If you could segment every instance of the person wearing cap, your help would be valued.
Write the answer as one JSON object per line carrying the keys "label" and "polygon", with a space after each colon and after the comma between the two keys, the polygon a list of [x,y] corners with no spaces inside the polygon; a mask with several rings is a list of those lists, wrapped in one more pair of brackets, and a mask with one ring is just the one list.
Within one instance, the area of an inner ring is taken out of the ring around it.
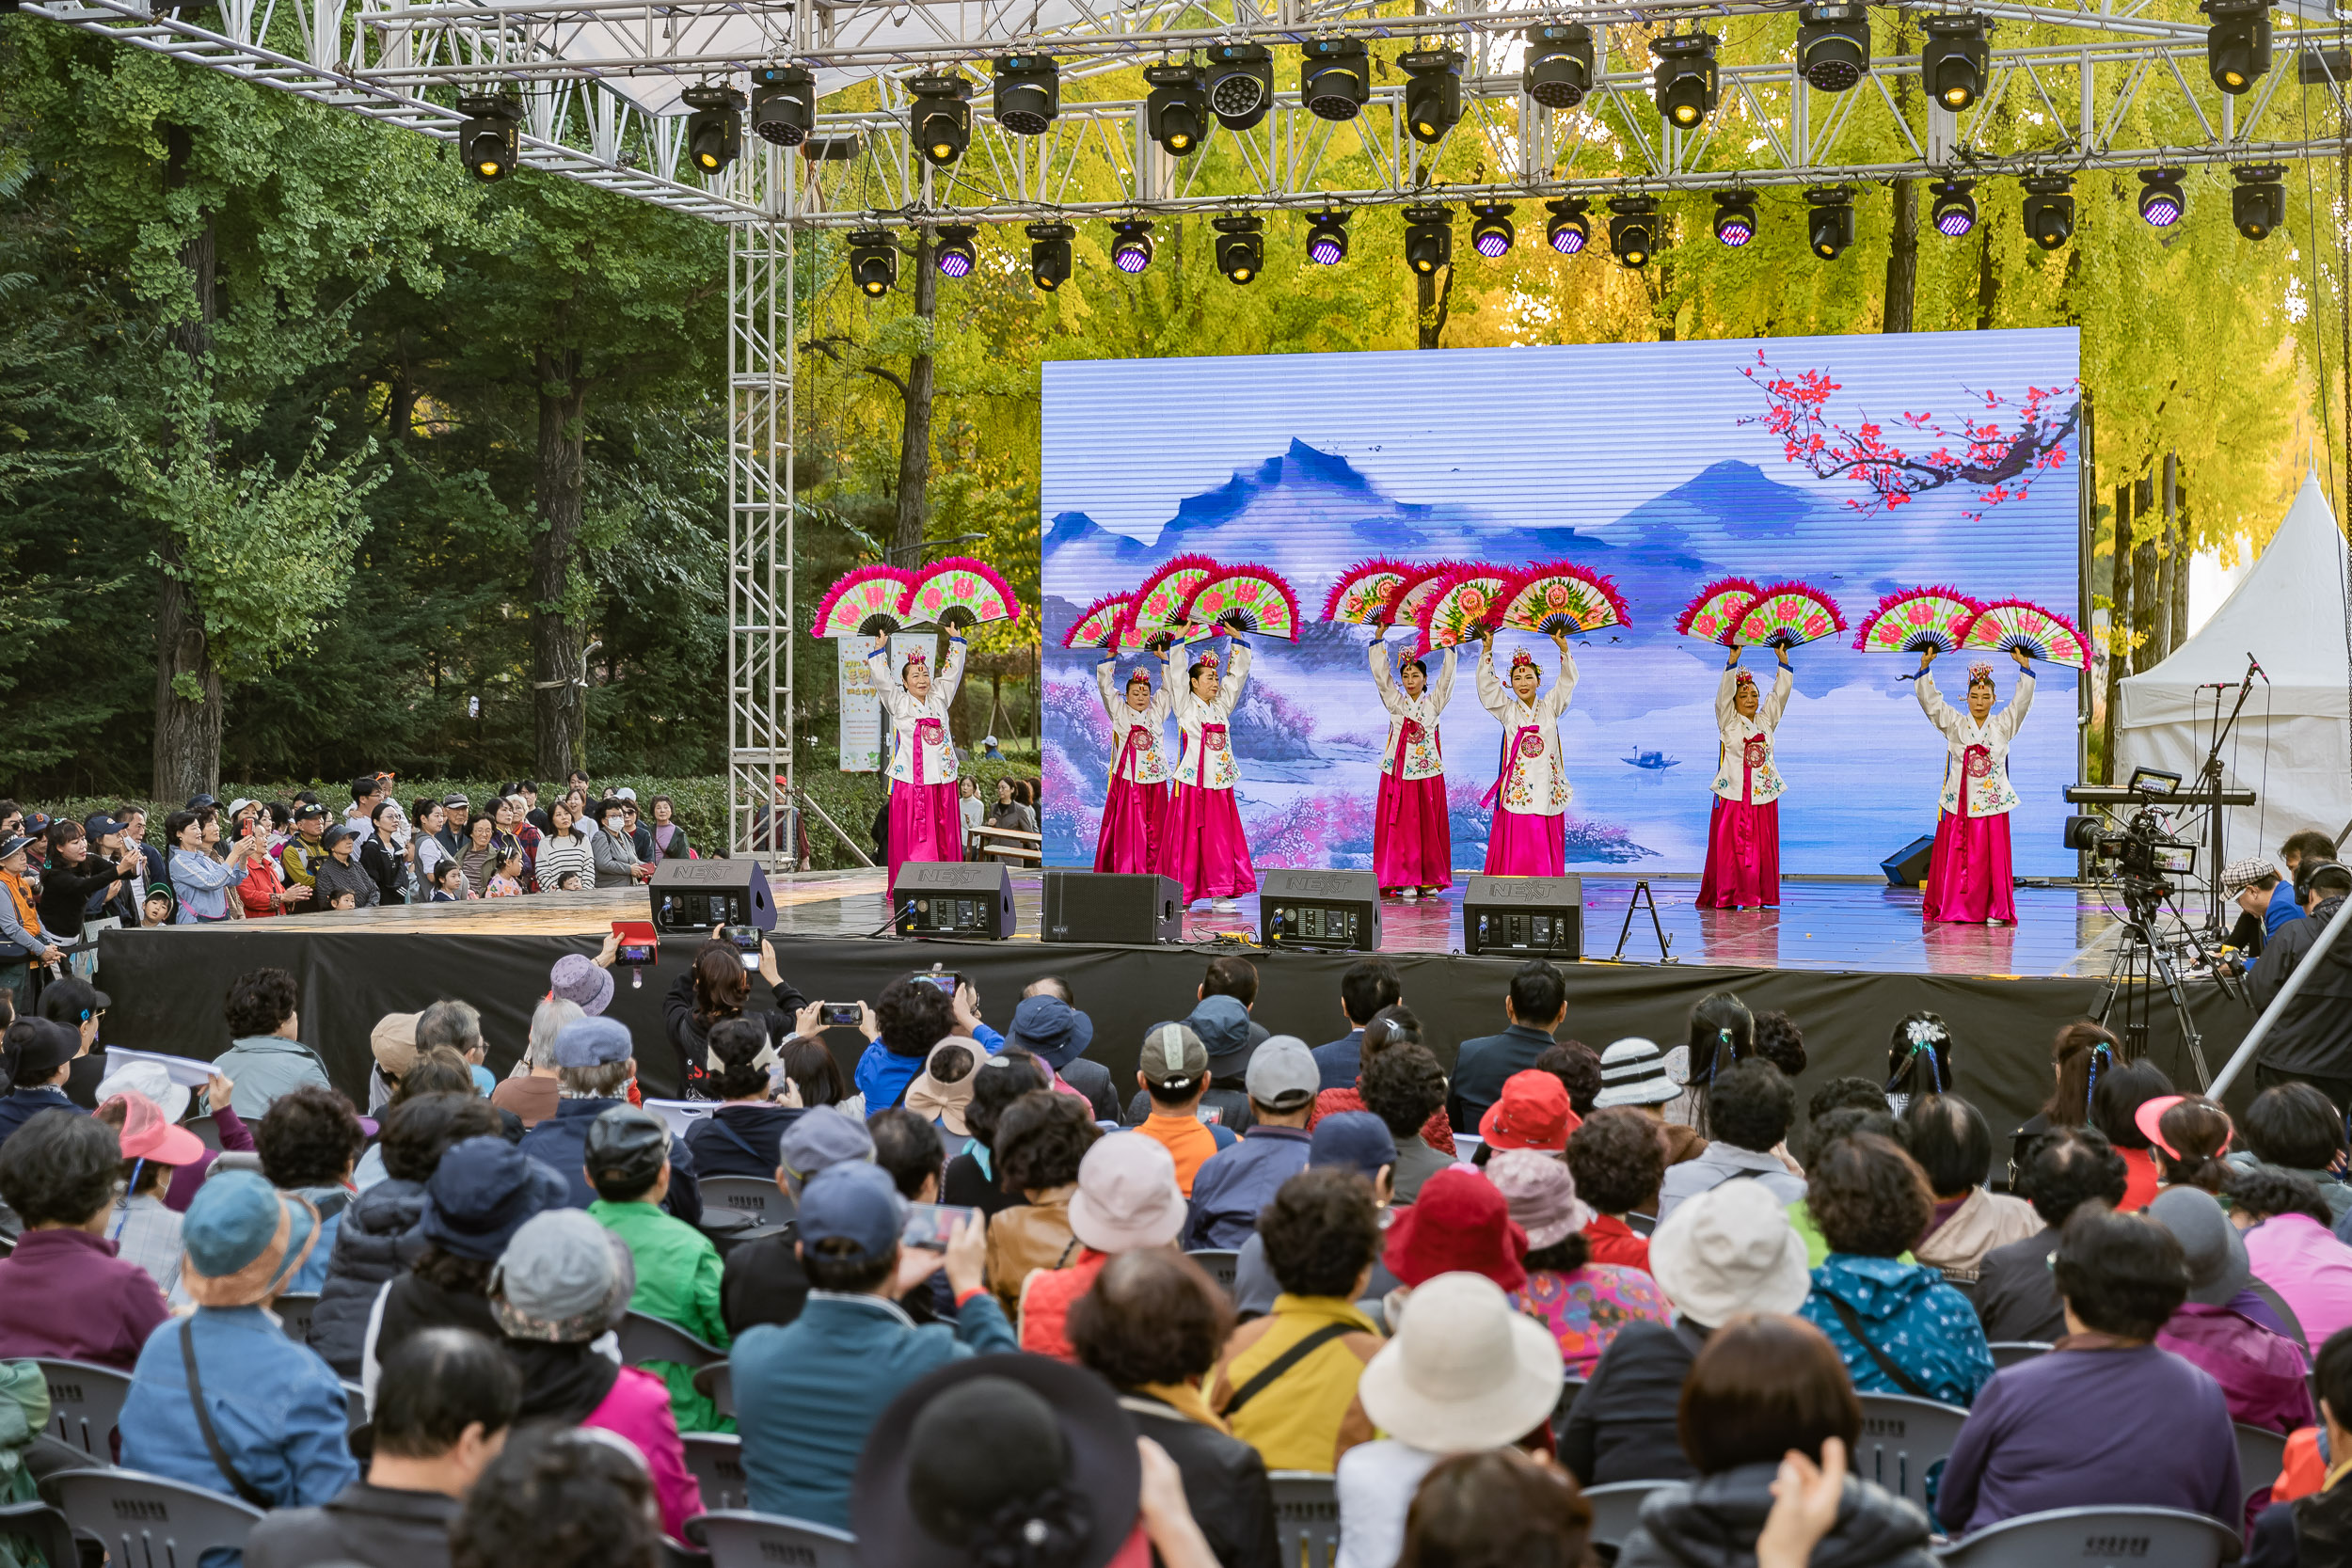
{"label": "person wearing cap", "polygon": [[2265,918],[2282,880],[2269,859],[2256,855],[2233,861],[2224,870],[2221,880],[2222,895],[2242,911],[2225,940],[2226,945],[2258,958],[2268,934]]}
{"label": "person wearing cap", "polygon": [[[722,1313],[722,1264],[715,1245],[698,1230],[660,1210],[670,1179],[668,1130],[660,1119],[636,1106],[621,1105],[606,1110],[591,1124],[585,1146],[585,1172],[597,1196],[587,1213],[628,1244],[635,1264],[636,1287],[628,1309],[672,1323],[685,1333],[723,1350],[732,1341]],[[665,1361],[645,1364],[667,1384],[680,1432],[725,1432],[735,1427],[692,1383],[692,1367]]]}
{"label": "person wearing cap", "polygon": [[1594,1101],[1596,1110],[1631,1105],[1658,1122],[1665,1137],[1669,1167],[1694,1158],[1706,1150],[1708,1140],[1693,1128],[1666,1120],[1665,1106],[1684,1093],[1684,1085],[1678,1082],[1661,1049],[1647,1038],[1630,1037],[1613,1043],[1601,1055],[1602,1087]]}
{"label": "person wearing cap", "polygon": [[[780,1326],[799,1318],[811,1285],[800,1259],[798,1220],[788,1219],[734,1245],[725,1256],[721,1284],[722,1316],[728,1333],[739,1338],[761,1323]],[[780,1140],[774,1177],[779,1190],[796,1206],[806,1182],[820,1171],[844,1163],[874,1163],[877,1148],[866,1124],[831,1105],[808,1108],[786,1129]],[[905,1294],[929,1294],[927,1281]]]}
{"label": "person wearing cap", "polygon": [[1125,1251],[1171,1247],[1185,1220],[1185,1205],[1178,1188],[1175,1164],[1165,1145],[1140,1132],[1117,1132],[1095,1141],[1080,1162],[1076,1191],[1070,1200],[1070,1227],[1082,1250],[1065,1268],[1031,1271],[1022,1283],[1016,1318],[1021,1349],[1068,1361],[1076,1359],[1065,1327],[1072,1305],[1088,1291],[1107,1261]]}
{"label": "person wearing cap", "polygon": [[70,1100],[86,1109],[94,1110],[98,1102],[97,1085],[106,1074],[106,1053],[99,1042],[103,1017],[111,1006],[112,998],[80,976],[70,972],[43,988],[37,1009],[39,1015],[74,1031],[78,1049],[64,1088]]}
{"label": "person wearing cap", "polygon": [[[570,1206],[586,1209],[596,1197],[585,1176],[585,1149],[590,1128],[603,1112],[626,1102],[626,1093],[637,1071],[628,1027],[607,1017],[587,1017],[564,1026],[555,1037],[552,1051],[558,1070],[559,1099],[555,1116],[526,1132],[519,1148],[564,1176],[570,1189]],[[703,1210],[694,1161],[684,1141],[673,1135],[669,1141],[670,1178],[661,1207],[690,1226],[699,1222]]]}
{"label": "person wearing cap", "polygon": [[0,1260],[0,1357],[86,1361],[127,1370],[135,1364],[147,1338],[168,1316],[163,1289],[140,1263],[121,1258],[109,1233],[116,1222],[115,1197],[123,1160],[118,1129],[88,1116],[52,1109],[30,1120],[0,1148],[0,1195],[24,1226],[10,1255]]}
{"label": "person wearing cap", "polygon": [[[981,1225],[969,1220],[953,1233],[943,1254],[900,1246],[907,1209],[886,1171],[851,1160],[818,1171],[802,1190],[797,1216],[798,1253],[812,1287],[800,1317],[786,1326],[752,1326],[736,1342],[729,1361],[751,1509],[842,1528],[849,1527],[850,1481],[876,1419],[904,1387],[953,1359],[1017,1350],[1013,1330],[982,1278],[986,1243]],[[920,1285],[944,1264],[958,1310],[957,1323],[916,1325],[897,1304],[897,1295]]]}
{"label": "person wearing cap", "polygon": [[405,1075],[412,1069],[418,1057],[417,1022],[421,1015],[411,1012],[386,1013],[373,1027],[369,1036],[373,1063],[366,1113],[375,1116],[393,1099]]}
{"label": "person wearing cap", "polygon": [[1463,1041],[1457,1053],[1448,1109],[1454,1127],[1476,1128],[1487,1108],[1499,1099],[1503,1084],[1513,1075],[1534,1068],[1536,1059],[1555,1043],[1555,1032],[1565,1022],[1567,1008],[1565,980],[1557,967],[1546,960],[1533,958],[1519,965],[1511,977],[1503,1006],[1507,1026],[1502,1033]]}
{"label": "person wearing cap", "polygon": [[1074,1007],[1067,982],[1056,975],[1034,980],[1025,990],[1003,1043],[1024,1048],[1047,1065],[1063,1085],[1087,1098],[1098,1121],[1112,1122],[1120,1119],[1117,1093],[1108,1068],[1083,1055],[1092,1042],[1094,1028],[1090,1017]]}
{"label": "person wearing cap", "polygon": [[[2254,1066],[2257,1079],[2265,1088],[2289,1080],[2311,1083],[2340,1107],[2352,1103],[2352,943],[2339,940],[2303,983],[2257,1052]],[[2246,985],[2257,1011],[2265,1010],[2352,894],[2352,869],[2328,859],[2298,867],[2296,889],[2308,918],[2282,926],[2268,941]]]}
{"label": "person wearing cap", "polygon": [[1360,1054],[1365,1027],[1383,1009],[1402,1002],[1401,980],[1393,964],[1386,958],[1375,957],[1359,959],[1343,974],[1340,990],[1343,1018],[1349,1025],[1349,1033],[1311,1051],[1320,1073],[1319,1088],[1343,1087],[1356,1084],[1361,1072]]}
{"label": "person wearing cap", "polygon": [[0,940],[22,949],[22,956],[0,962],[0,987],[19,996],[24,993],[30,964],[56,965],[62,958],[62,950],[50,939],[40,919],[36,895],[26,879],[34,839],[19,832],[0,839]]}
{"label": "person wearing cap", "polygon": [[469,836],[469,831],[470,807],[467,796],[453,791],[441,799],[442,819],[433,835],[438,840],[447,855],[453,857],[458,854]]}
{"label": "person wearing cap", "polygon": [[117,1243],[118,1256],[145,1269],[170,1300],[184,1301],[176,1293],[183,1257],[182,1216],[167,1205],[164,1191],[176,1170],[198,1163],[208,1151],[196,1134],[175,1124],[172,1107],[184,1111],[190,1091],[173,1084],[160,1064],[139,1061],[116,1071],[102,1083],[97,1119],[117,1130],[121,1154],[122,1192],[117,1200],[106,1235]]}
{"label": "person wearing cap", "polygon": [[[1246,1003],[1228,993],[1211,992],[1198,999],[1192,1012],[1180,1022],[1200,1038],[1207,1054],[1207,1066],[1213,1081],[1201,1099],[1203,1109],[1215,1112],[1217,1123],[1237,1136],[1246,1134],[1254,1119],[1245,1085],[1248,1064],[1258,1044],[1270,1036],[1250,1018]],[[1122,1119],[1130,1126],[1140,1125],[1152,1111],[1149,1090],[1138,1087],[1128,1101]],[[1310,1118],[1323,1114],[1319,1101]]]}
{"label": "person wearing cap", "polygon": [[1152,1110],[1136,1131],[1165,1147],[1171,1157],[1179,1188],[1188,1200],[1198,1170],[1208,1158],[1237,1141],[1232,1131],[1204,1122],[1200,1113],[1201,1099],[1212,1084],[1206,1049],[1197,1035],[1183,1023],[1161,1022],[1147,1031],[1142,1041],[1136,1081],[1150,1098]]}
{"label": "person wearing cap", "polygon": [[125,843],[123,824],[102,810],[84,818],[83,825],[92,856],[101,863],[114,863],[121,874],[110,889],[94,893],[85,907],[85,916],[91,918],[115,917],[126,927],[136,927],[145,882],[145,860],[138,847]]}
{"label": "person wearing cap", "polygon": [[1542,1323],[1522,1314],[1493,1282],[1476,1274],[1448,1273],[1416,1290],[1405,1307],[1395,1334],[1363,1369],[1358,1391],[1366,1414],[1388,1435],[1349,1449],[1339,1460],[1335,1477],[1341,1539],[1335,1568],[1391,1568],[1402,1549],[1408,1513],[1422,1479],[1445,1457],[1514,1444],[1548,1420],[1560,1397],[1564,1370],[1561,1351]]}
{"label": "person wearing cap", "polygon": [[[294,832],[275,854],[288,888],[315,888],[317,866],[328,857],[323,837],[326,825],[326,808],[312,801],[297,805],[294,813]],[[314,896],[313,903],[324,908],[325,899]]]}
{"label": "person wearing cap", "polygon": [[287,1337],[267,1308],[303,1264],[318,1238],[315,1217],[301,1201],[278,1192],[257,1174],[233,1170],[209,1179],[185,1215],[183,1287],[198,1306],[194,1315],[166,1323],[150,1336],[140,1353],[119,1422],[123,1466],[241,1499],[262,1510],[325,1504],[359,1478],[346,1442],[347,1399],[333,1370],[314,1354]]}
{"label": "person wearing cap", "polygon": [[64,1090],[81,1046],[77,1033],[46,1018],[20,1016],[0,1036],[0,1062],[12,1087],[5,1097],[0,1097],[0,1145],[9,1138],[31,1118],[49,1109],[61,1109],[81,1117],[89,1113],[72,1101]]}
{"label": "person wearing cap", "polygon": [[[1760,1057],[1748,1057],[1718,1071],[1708,1094],[1708,1117],[1711,1138],[1695,1157],[1668,1166],[1661,1180],[1658,1213],[1661,1221],[1688,1198],[1730,1180],[1755,1180],[1785,1204],[1804,1200],[1806,1183],[1772,1152],[1786,1141],[1796,1114],[1795,1089],[1779,1069]],[[1985,1158],[1991,1158],[1988,1134]]]}
{"label": "person wearing cap", "polygon": [[1650,1240],[1651,1273],[1677,1312],[1672,1325],[1637,1321],[1621,1326],[1571,1407],[1559,1448],[1559,1460],[1586,1487],[1624,1481],[1684,1479],[1694,1473],[1677,1436],[1677,1404],[1695,1356],[1716,1328],[1745,1313],[1788,1314],[1797,1310],[1811,1290],[1804,1247],[1780,1204],[1753,1181],[1733,1181],[1696,1196],[1661,1225]]}
{"label": "person wearing cap", "polygon": [[1252,1054],[1246,1080],[1253,1124],[1234,1146],[1218,1151],[1196,1170],[1183,1244],[1185,1249],[1238,1248],[1255,1229],[1258,1216],[1288,1180],[1305,1169],[1312,1141],[1306,1125],[1322,1085],[1322,1075],[1308,1046],[1295,1036],[1269,1037]]}
{"label": "person wearing cap", "polygon": [[1527,1234],[1526,1281],[1510,1295],[1515,1308],[1547,1326],[1565,1361],[1569,1376],[1589,1377],[1601,1354],[1629,1323],[1673,1323],[1672,1306],[1650,1275],[1636,1269],[1593,1261],[1581,1230],[1595,1215],[1578,1197],[1573,1177],[1562,1160],[1532,1149],[1506,1149],[1494,1155],[1484,1169],[1488,1181],[1505,1197],[1510,1219]]}
{"label": "person wearing cap", "polygon": [[238,1117],[256,1126],[278,1096],[307,1084],[327,1089],[333,1086],[319,1055],[299,1038],[298,989],[293,976],[281,969],[264,968],[241,974],[231,984],[222,1008],[233,1042],[215,1062],[215,1069],[234,1085],[230,1104]]}
{"label": "person wearing cap", "polygon": [[375,880],[355,858],[361,834],[358,827],[347,821],[329,828],[321,840],[328,854],[314,869],[315,897],[320,910],[335,908],[339,898],[349,894],[356,909],[375,908],[382,896]]}
{"label": "person wearing cap", "polygon": [[2176,1187],[2161,1195],[2143,1212],[2150,1221],[2164,1226],[2181,1245],[2188,1273],[2188,1296],[2155,1335],[2153,1343],[2202,1368],[2222,1387],[2233,1422],[2285,1433],[2315,1421],[2309,1383],[2309,1366],[2302,1348],[2261,1320],[2273,1318],[2268,1307],[2251,1291],[2252,1276],[2244,1241],[2217,1202],[2195,1188]]}
{"label": "person wearing cap", "polygon": [[[1397,1147],[1386,1125],[1369,1112],[1352,1110],[1322,1117],[1312,1130],[1307,1169],[1336,1168],[1354,1171],[1371,1183],[1383,1226],[1388,1223]],[[1281,1290],[1265,1259],[1263,1238],[1254,1229],[1237,1250],[1232,1296],[1236,1311],[1247,1320],[1269,1313]],[[1383,1299],[1400,1284],[1384,1263],[1375,1261],[1367,1298]]]}

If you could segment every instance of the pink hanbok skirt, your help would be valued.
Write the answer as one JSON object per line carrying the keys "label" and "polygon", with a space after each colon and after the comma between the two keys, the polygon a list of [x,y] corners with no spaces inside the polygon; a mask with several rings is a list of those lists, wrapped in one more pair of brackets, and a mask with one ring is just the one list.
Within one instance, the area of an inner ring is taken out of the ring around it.
{"label": "pink hanbok skirt", "polygon": [[1490,832],[1485,873],[1499,876],[1559,876],[1565,872],[1565,816],[1514,812],[1497,805]]}
{"label": "pink hanbok skirt", "polygon": [[1442,775],[1406,781],[1391,771],[1381,774],[1375,805],[1374,867],[1380,890],[1451,887],[1451,847],[1445,781]]}
{"label": "pink hanbok skirt", "polygon": [[1699,908],[1775,907],[1779,904],[1777,800],[1759,804],[1714,798],[1709,828],[1708,858],[1695,903]]}
{"label": "pink hanbok skirt", "polygon": [[1186,903],[1204,897],[1239,897],[1256,892],[1256,880],[1246,835],[1238,814],[1235,790],[1177,785],[1164,822],[1157,872],[1179,880]]}
{"label": "pink hanbok skirt", "polygon": [[962,827],[956,782],[916,784],[894,780],[890,785],[888,877],[891,887],[896,888],[901,867],[908,862],[951,862],[962,860]]}
{"label": "pink hanbok skirt", "polygon": [[1158,865],[1168,807],[1168,785],[1165,782],[1143,784],[1122,777],[1113,778],[1102,818],[1093,870],[1104,873],[1140,874],[1154,871]]}
{"label": "pink hanbok skirt", "polygon": [[1947,812],[1939,817],[1921,911],[1925,922],[2016,923],[2009,815],[1964,817]]}

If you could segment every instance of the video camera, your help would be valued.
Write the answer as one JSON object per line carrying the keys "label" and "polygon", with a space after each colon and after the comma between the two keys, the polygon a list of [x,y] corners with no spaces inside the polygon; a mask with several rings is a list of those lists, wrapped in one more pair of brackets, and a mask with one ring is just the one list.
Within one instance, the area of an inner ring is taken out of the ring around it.
{"label": "video camera", "polygon": [[2153,806],[2140,806],[2119,826],[2095,815],[2066,817],[2063,833],[2064,847],[2090,854],[2095,871],[2123,881],[2163,882],[2193,874],[2197,844],[2171,835],[2169,820]]}

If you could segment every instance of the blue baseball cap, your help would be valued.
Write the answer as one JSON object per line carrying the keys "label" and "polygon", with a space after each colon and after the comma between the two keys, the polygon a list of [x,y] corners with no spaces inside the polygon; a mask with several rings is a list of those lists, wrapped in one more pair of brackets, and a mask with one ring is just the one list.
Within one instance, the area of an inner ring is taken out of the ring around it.
{"label": "blue baseball cap", "polygon": [[827,1241],[849,1243],[853,1251],[843,1256],[843,1260],[870,1264],[889,1256],[898,1245],[906,1222],[906,1204],[889,1173],[877,1164],[853,1162],[831,1166],[811,1178],[800,1196],[797,1212],[798,1232],[803,1245]]}
{"label": "blue baseball cap", "polygon": [[633,1056],[633,1043],[628,1028],[614,1020],[600,1016],[589,1016],[564,1026],[557,1034],[551,1049],[557,1068],[581,1068],[609,1065],[628,1060]]}
{"label": "blue baseball cap", "polygon": [[454,1143],[444,1154],[427,1185],[417,1232],[454,1256],[486,1261],[498,1259],[522,1224],[539,1212],[568,1204],[570,1186],[562,1175],[495,1134],[483,1134]]}
{"label": "blue baseball cap", "polygon": [[1321,1117],[1312,1132],[1308,1164],[1310,1167],[1336,1167],[1355,1170],[1368,1179],[1375,1179],[1381,1167],[1394,1164],[1398,1157],[1395,1143],[1384,1121],[1370,1112],[1345,1112]]}

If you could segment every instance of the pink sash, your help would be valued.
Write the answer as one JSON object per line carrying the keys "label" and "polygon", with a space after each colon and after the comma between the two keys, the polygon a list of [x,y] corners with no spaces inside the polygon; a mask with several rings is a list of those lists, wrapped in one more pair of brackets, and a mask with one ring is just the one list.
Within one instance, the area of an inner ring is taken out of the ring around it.
{"label": "pink sash", "polygon": [[1969,780],[1973,777],[1989,777],[1991,770],[1991,756],[1989,748],[1982,745],[1972,745],[1965,748],[1963,754],[1962,779],[1957,792],[1959,800],[1959,816],[1965,820],[1970,815]]}
{"label": "pink sash", "polygon": [[914,783],[919,785],[926,784],[925,751],[927,747],[940,744],[944,734],[944,724],[940,719],[928,717],[919,720],[914,727],[914,740],[913,759]]}
{"label": "pink sash", "polygon": [[1140,725],[1129,724],[1126,728],[1126,738],[1114,761],[1110,776],[1114,781],[1122,776],[1122,769],[1128,766],[1131,756],[1138,750],[1145,733]]}
{"label": "pink sash", "polygon": [[1539,728],[1534,725],[1522,725],[1513,733],[1510,745],[1511,761],[1481,801],[1482,808],[1495,804],[1506,781],[1516,773],[1521,759],[1521,748],[1526,738],[1534,737],[1538,740],[1537,752],[1541,751]]}
{"label": "pink sash", "polygon": [[1211,750],[1209,739],[1210,736],[1228,736],[1228,726],[1224,724],[1203,724],[1200,751],[1196,759],[1196,787],[1205,787],[1205,768],[1207,755]]}

